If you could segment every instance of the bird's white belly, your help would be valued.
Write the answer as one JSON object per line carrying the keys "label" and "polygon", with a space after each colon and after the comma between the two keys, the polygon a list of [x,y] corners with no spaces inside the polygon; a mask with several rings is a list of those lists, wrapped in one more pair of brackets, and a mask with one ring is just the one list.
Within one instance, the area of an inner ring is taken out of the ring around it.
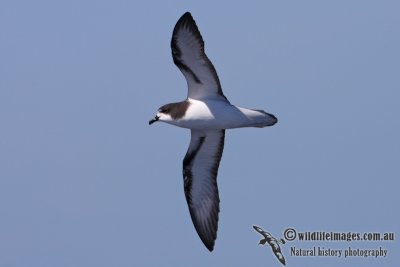
{"label": "bird's white belly", "polygon": [[202,130],[221,129],[225,129],[245,127],[262,127],[267,126],[266,121],[266,115],[259,111],[237,107],[227,102],[215,100],[202,101],[189,99],[190,105],[187,110],[184,117],[172,123],[177,126],[185,128]]}

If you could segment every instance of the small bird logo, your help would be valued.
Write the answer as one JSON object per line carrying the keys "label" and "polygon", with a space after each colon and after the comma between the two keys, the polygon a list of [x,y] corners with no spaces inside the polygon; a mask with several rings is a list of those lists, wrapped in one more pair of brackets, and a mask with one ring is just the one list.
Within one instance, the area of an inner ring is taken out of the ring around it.
{"label": "small bird logo", "polygon": [[279,261],[284,265],[286,265],[285,259],[281,251],[279,244],[285,244],[285,241],[282,239],[278,240],[271,235],[270,233],[265,231],[261,228],[257,226],[253,225],[253,227],[255,230],[256,231],[264,237],[264,238],[259,241],[259,245],[265,245],[265,243],[268,243],[271,247],[273,252]]}

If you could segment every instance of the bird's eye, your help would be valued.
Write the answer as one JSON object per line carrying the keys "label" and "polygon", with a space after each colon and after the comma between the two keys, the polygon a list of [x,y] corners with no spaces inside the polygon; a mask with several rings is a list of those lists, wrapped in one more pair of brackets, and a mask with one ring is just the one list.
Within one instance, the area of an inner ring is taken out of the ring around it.
{"label": "bird's eye", "polygon": [[161,113],[168,113],[168,108],[162,107],[164,108],[160,108],[159,111]]}

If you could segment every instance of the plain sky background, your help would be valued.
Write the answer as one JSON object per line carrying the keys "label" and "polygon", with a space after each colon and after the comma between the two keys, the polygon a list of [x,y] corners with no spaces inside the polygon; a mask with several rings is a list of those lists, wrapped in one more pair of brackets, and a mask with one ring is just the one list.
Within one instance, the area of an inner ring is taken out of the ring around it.
{"label": "plain sky background", "polygon": [[[281,266],[268,247],[257,246],[260,236],[251,228],[254,223],[280,238],[285,228],[293,227],[299,231],[394,232],[400,236],[399,196],[400,182],[400,5],[398,1],[245,1],[240,4],[229,1],[150,1],[140,4],[133,1],[0,1],[0,267],[153,266]],[[279,123],[272,128],[231,130],[226,132],[226,143],[218,178],[221,206],[218,236],[214,252],[208,252],[199,239],[192,224],[183,192],[182,163],[190,138],[190,131],[160,123],[148,127],[148,121],[162,104],[183,100],[186,96],[186,82],[171,59],[170,42],[172,28],[185,11],[191,11],[206,43],[206,52],[216,67],[225,94],[232,103],[245,107],[263,109],[279,117]],[[399,244],[397,240],[393,242],[289,242],[281,247],[289,266],[398,266],[400,261]],[[301,248],[320,246],[328,248],[384,248],[390,250],[387,259],[290,257],[290,246]]]}

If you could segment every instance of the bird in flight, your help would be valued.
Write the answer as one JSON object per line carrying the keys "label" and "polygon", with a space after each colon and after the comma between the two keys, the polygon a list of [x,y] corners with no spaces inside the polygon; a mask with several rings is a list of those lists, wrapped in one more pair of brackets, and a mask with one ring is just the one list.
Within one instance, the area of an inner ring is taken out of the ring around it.
{"label": "bird in flight", "polygon": [[195,228],[200,238],[209,251],[213,250],[217,234],[219,210],[219,197],[217,185],[217,174],[224,146],[225,130],[234,128],[247,127],[264,127],[273,125],[278,121],[275,116],[259,109],[249,109],[235,106],[230,103],[223,93],[216,70],[204,51],[204,42],[197,26],[190,13],[186,12],[177,22],[173,31],[171,45],[173,61],[183,74],[187,82],[188,88],[187,98],[183,101],[164,105],[159,108],[155,117],[149,121],[150,125],[156,122],[163,122],[191,130],[191,138],[188,150],[183,160],[183,169],[184,191],[192,220]]}
{"label": "bird in flight", "polygon": [[253,228],[264,237],[264,238],[259,241],[259,245],[265,245],[265,243],[268,243],[271,247],[273,252],[280,262],[284,265],[286,264],[285,258],[284,257],[282,253],[280,248],[279,243],[284,244],[285,244],[285,241],[282,239],[278,240],[271,235],[270,233],[265,231],[261,228],[257,226],[253,225]]}

